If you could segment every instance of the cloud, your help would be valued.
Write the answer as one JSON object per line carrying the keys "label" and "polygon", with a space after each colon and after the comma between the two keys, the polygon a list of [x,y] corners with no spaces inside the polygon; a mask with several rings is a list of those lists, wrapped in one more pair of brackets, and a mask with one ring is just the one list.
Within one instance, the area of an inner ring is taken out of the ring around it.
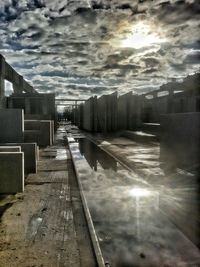
{"label": "cloud", "polygon": [[[200,6],[197,0],[177,1],[173,0],[167,1],[160,0],[152,1],[142,1],[124,0],[120,1],[116,0],[111,1],[103,0],[80,1],[52,0],[5,0],[0,2],[0,32],[1,36],[0,51],[11,65],[20,73],[32,82],[35,87],[42,91],[81,96],[95,94],[99,95],[113,92],[117,90],[120,94],[133,90],[139,93],[155,89],[172,78],[183,77],[198,70],[200,65],[199,58],[200,43],[199,36],[199,14]],[[145,25],[143,30],[154,36],[158,36],[164,41],[139,48],[127,47],[122,47],[121,42],[134,32],[136,25]]]}

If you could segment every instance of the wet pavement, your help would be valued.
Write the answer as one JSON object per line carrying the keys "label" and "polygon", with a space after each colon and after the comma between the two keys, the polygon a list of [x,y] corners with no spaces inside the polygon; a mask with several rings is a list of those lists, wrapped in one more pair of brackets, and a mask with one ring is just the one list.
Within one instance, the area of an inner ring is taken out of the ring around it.
{"label": "wet pavement", "polygon": [[159,148],[158,144],[144,145],[135,143],[127,139],[120,140],[116,139],[114,143],[109,143],[109,141],[99,142],[100,146],[105,146],[109,147],[113,154],[118,145],[118,152],[130,159],[130,165],[133,164],[135,171],[128,171],[118,162],[89,140],[81,138],[76,140],[77,142],[71,142],[70,146],[77,170],[92,218],[103,255],[105,261],[109,262],[111,266],[139,266],[143,267],[148,266],[157,267],[168,266],[172,267],[181,266],[200,266],[200,253],[198,248],[194,244],[199,242],[199,215],[198,186],[196,174],[179,170],[175,173],[167,176],[160,167],[158,158],[159,152]]}

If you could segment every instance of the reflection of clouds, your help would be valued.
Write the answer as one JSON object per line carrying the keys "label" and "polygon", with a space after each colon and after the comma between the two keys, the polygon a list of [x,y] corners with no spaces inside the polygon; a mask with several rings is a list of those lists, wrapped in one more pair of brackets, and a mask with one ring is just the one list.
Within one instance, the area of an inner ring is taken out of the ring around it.
{"label": "reflection of clouds", "polygon": [[[111,266],[139,266],[143,267],[148,266],[160,267],[162,266],[185,267],[195,261],[200,263],[200,256],[199,252],[193,244],[185,238],[160,210],[167,201],[170,201],[169,207],[173,206],[177,199],[171,198],[177,194],[181,197],[178,190],[171,188],[167,182],[164,186],[156,185],[150,187],[147,182],[141,181],[140,177],[135,173],[131,173],[126,170],[119,164],[116,170],[109,168],[103,169],[103,162],[97,164],[97,171],[92,170],[90,166],[84,157],[78,150],[78,144],[69,144],[73,147],[75,154],[74,160],[89,208],[104,257],[106,260],[110,261]],[[96,154],[93,149],[90,155],[95,160]]]}

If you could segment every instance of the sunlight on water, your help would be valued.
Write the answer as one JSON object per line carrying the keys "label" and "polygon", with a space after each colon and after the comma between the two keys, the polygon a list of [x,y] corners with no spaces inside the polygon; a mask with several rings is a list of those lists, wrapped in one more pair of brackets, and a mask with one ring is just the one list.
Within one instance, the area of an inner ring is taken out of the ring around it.
{"label": "sunlight on water", "polygon": [[129,195],[133,196],[134,197],[147,197],[151,195],[152,193],[152,192],[146,189],[142,188],[134,188],[129,191]]}

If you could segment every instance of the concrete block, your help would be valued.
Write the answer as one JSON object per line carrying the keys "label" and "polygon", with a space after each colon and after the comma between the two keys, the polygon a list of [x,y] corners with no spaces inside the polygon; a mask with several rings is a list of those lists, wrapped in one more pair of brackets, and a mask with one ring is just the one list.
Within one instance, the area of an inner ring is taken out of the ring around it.
{"label": "concrete block", "polygon": [[[24,124],[25,131],[36,130],[40,131],[40,137],[38,141],[40,146],[46,146],[46,144],[48,145],[53,144],[54,140],[54,121],[50,120],[26,120],[25,119]],[[49,135],[48,136],[48,138],[52,139],[51,140],[47,140],[47,136],[45,139],[45,135]]]}
{"label": "concrete block", "polygon": [[21,147],[19,146],[1,146],[1,143],[0,146],[0,152],[21,152]]}
{"label": "concrete block", "polygon": [[143,143],[154,142],[158,141],[158,137],[154,135],[146,133],[147,132],[137,131],[123,131],[121,134],[121,136],[126,137],[134,141]]}
{"label": "concrete block", "polygon": [[[37,154],[38,152],[36,143],[17,143],[19,144],[13,143],[6,143],[2,144],[1,142],[0,147],[0,152],[2,152],[2,150],[4,147],[8,148],[8,147],[12,150],[9,150],[15,152],[14,151],[13,149],[17,147],[18,148],[20,148],[20,151],[24,152],[24,170],[25,174],[33,173],[37,173],[37,164],[38,156]],[[6,151],[7,153],[8,151],[8,150]]]}
{"label": "concrete block", "polygon": [[40,135],[40,130],[25,130],[24,133],[24,142],[26,143],[30,143],[34,142],[38,144],[39,146],[40,140],[39,141]]}
{"label": "concrete block", "polygon": [[24,123],[24,129],[27,130],[40,130],[40,120],[25,120]]}
{"label": "concrete block", "polygon": [[161,161],[170,169],[178,167],[179,168],[183,168],[192,169],[199,165],[200,149],[200,112],[196,112],[194,113],[182,113],[170,114],[161,116],[161,149],[160,151]]}
{"label": "concrete block", "polygon": [[51,120],[51,130],[52,144],[53,144],[55,139],[54,132],[55,127],[54,122],[55,121]]}
{"label": "concrete block", "polygon": [[33,120],[27,120],[29,121],[25,121],[25,126],[26,128],[24,132],[24,138],[25,142],[36,142],[39,146],[40,147],[45,147],[51,145],[52,145],[54,137],[54,131],[53,129],[54,125],[53,125],[51,120],[39,120],[41,121]]}
{"label": "concrete block", "polygon": [[24,116],[25,120],[51,120],[51,115],[47,115],[33,114],[25,114]]}
{"label": "concrete block", "polygon": [[39,146],[45,147],[51,145],[52,145],[52,124],[50,120],[41,120],[43,121],[39,121],[41,122],[40,129],[40,142]]}
{"label": "concrete block", "polygon": [[0,152],[0,193],[5,194],[23,192],[24,190],[24,156],[23,152]]}
{"label": "concrete block", "polygon": [[23,142],[24,136],[23,138],[24,130],[24,115],[23,110],[17,109],[1,109],[0,112],[0,142]]}

